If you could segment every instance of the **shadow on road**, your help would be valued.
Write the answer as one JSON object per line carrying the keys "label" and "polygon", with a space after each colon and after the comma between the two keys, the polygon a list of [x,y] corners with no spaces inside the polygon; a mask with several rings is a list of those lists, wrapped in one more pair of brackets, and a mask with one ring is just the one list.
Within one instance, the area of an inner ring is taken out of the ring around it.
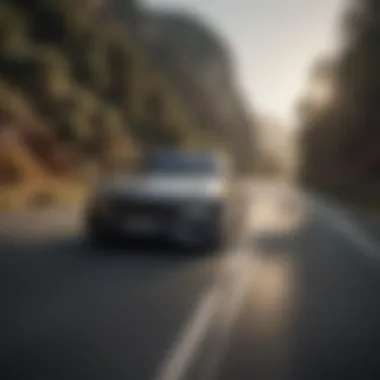
{"label": "shadow on road", "polygon": [[131,257],[135,256],[149,258],[157,258],[173,260],[193,260],[210,256],[213,252],[200,249],[187,249],[177,244],[158,239],[145,239],[130,238],[126,239],[119,239],[111,242],[107,242],[106,247],[85,241],[83,242],[84,248],[83,253],[87,255],[94,256],[94,255],[102,257],[123,256],[123,255]]}
{"label": "shadow on road", "polygon": [[75,237],[23,244],[18,242],[2,244],[0,260],[0,305],[2,312],[0,316],[0,378],[27,379],[77,378],[86,379],[102,378],[106,379],[131,378],[150,378],[154,366],[175,336],[183,321],[192,309],[200,293],[212,280],[211,271],[204,266],[204,261],[170,252],[164,246],[138,242],[126,248],[122,246],[104,251],[91,248],[82,238]]}
{"label": "shadow on road", "polygon": [[76,236],[72,237],[68,237],[48,239],[44,241],[0,241],[0,248],[3,255],[3,259],[7,260],[7,255],[24,257],[29,256],[36,259],[52,255],[60,257],[65,256],[73,258],[89,260],[102,258],[107,259],[113,257],[127,257],[131,258],[135,257],[160,259],[165,260],[195,260],[209,255],[213,252],[208,252],[197,250],[184,249],[177,245],[169,243],[165,241],[155,240],[131,239],[125,240],[116,240],[108,242],[106,246],[98,245]]}

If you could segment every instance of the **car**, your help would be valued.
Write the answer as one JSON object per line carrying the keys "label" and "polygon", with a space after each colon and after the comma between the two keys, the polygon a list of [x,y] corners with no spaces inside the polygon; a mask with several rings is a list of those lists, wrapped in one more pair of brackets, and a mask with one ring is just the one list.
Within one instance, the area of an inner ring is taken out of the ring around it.
{"label": "car", "polygon": [[88,236],[93,243],[100,244],[107,244],[119,238],[127,238],[157,239],[179,244],[184,248],[219,248],[228,242],[229,216],[232,205],[230,201],[231,187],[233,185],[231,163],[226,156],[214,153],[171,151],[147,155],[143,160],[137,173],[116,177],[105,181],[95,188],[86,209],[85,217]]}

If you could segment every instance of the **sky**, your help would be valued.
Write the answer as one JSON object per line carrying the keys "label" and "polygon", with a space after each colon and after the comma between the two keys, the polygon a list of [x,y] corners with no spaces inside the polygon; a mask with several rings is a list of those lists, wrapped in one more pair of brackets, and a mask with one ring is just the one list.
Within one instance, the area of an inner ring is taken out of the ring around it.
{"label": "sky", "polygon": [[339,45],[339,18],[347,0],[141,0],[145,4],[153,7],[182,10],[199,15],[221,35],[227,42],[235,56],[238,80],[247,99],[253,110],[262,113],[268,114],[286,124],[291,125],[295,121],[294,105],[306,87],[310,66],[317,57],[334,51]]}

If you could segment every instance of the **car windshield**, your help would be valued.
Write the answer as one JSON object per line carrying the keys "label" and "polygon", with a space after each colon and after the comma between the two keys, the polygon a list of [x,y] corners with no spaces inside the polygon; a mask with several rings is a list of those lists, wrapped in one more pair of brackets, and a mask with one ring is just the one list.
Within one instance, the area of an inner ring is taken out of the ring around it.
{"label": "car windshield", "polygon": [[161,154],[148,157],[143,168],[145,172],[152,173],[175,174],[202,175],[211,175],[217,173],[217,165],[216,160],[214,157],[207,155],[185,154]]}

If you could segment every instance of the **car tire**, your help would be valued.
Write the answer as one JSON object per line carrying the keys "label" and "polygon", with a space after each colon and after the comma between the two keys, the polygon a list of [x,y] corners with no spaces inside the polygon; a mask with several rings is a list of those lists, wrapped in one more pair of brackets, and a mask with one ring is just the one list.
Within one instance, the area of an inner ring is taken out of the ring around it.
{"label": "car tire", "polygon": [[229,213],[230,215],[230,208],[228,204],[223,204],[219,214],[215,219],[213,223],[210,227],[208,235],[205,242],[206,249],[212,252],[217,252],[226,248],[230,244],[231,240],[231,229]]}
{"label": "car tire", "polygon": [[89,220],[87,224],[87,240],[91,247],[95,248],[99,248],[103,249],[110,248],[115,239],[113,237],[110,231],[108,231],[103,227],[102,227],[100,223],[93,220]]}
{"label": "car tire", "polygon": [[228,239],[224,232],[219,229],[215,229],[210,235],[207,239],[205,243],[205,248],[210,251],[217,251],[221,250],[227,246]]}
{"label": "car tire", "polygon": [[204,237],[200,244],[200,248],[204,251],[211,252],[209,253],[217,252],[225,248],[228,244],[228,234],[221,220],[219,220],[214,222],[212,226],[210,226],[208,232]]}
{"label": "car tire", "polygon": [[111,238],[107,236],[102,234],[102,235],[90,233],[87,237],[90,246],[95,249],[106,249],[111,248],[112,239]]}

